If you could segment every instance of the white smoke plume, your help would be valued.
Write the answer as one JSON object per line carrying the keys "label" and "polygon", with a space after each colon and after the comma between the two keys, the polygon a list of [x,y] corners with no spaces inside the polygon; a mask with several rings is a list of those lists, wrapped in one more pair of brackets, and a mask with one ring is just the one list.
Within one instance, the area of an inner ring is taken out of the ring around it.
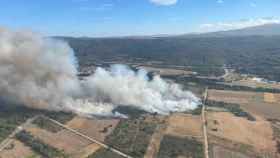
{"label": "white smoke plume", "polygon": [[0,29],[0,96],[14,102],[19,103],[34,108],[62,111],[70,111],[84,115],[92,115],[113,116],[113,109],[121,105],[130,106],[150,112],[156,112],[162,114],[168,114],[171,112],[180,112],[195,109],[201,101],[191,93],[187,91],[183,91],[179,85],[173,83],[169,83],[156,76],[151,80],[148,79],[147,74],[145,70],[133,71],[126,66],[122,65],[115,65],[108,69],[98,68],[94,74],[82,81],[77,78],[77,65],[73,50],[65,43],[57,40],[44,38],[32,32],[12,31],[4,29]]}

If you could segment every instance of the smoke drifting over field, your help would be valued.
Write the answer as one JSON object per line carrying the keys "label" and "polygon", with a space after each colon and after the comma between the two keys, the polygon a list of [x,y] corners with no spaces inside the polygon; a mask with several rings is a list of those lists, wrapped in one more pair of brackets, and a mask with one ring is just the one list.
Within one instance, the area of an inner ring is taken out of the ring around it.
{"label": "smoke drifting over field", "polygon": [[0,29],[0,96],[14,102],[19,103],[34,108],[53,110],[71,111],[79,114],[88,115],[98,115],[107,116],[118,115],[112,113],[113,109],[121,105],[132,106],[150,112],[156,112],[162,114],[168,114],[171,112],[195,109],[201,101],[191,93],[187,91],[183,91],[178,84],[169,83],[156,76],[150,81],[145,70],[133,71],[126,66],[122,65],[114,65],[109,69],[98,68],[94,74],[82,81],[77,78],[77,65],[73,50],[64,42],[52,39],[47,39],[31,32],[15,32],[3,29]]}

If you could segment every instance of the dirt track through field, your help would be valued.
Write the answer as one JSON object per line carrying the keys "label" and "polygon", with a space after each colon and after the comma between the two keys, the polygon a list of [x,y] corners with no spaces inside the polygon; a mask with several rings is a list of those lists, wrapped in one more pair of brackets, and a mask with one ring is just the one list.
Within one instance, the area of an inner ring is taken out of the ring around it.
{"label": "dirt track through field", "polygon": [[205,103],[207,99],[208,95],[208,89],[207,87],[204,94],[203,105],[202,109],[202,113],[201,116],[202,114],[203,129],[204,142],[204,146],[205,158],[209,158],[209,150],[208,143],[207,128],[207,122],[205,114],[205,105],[206,107]]}

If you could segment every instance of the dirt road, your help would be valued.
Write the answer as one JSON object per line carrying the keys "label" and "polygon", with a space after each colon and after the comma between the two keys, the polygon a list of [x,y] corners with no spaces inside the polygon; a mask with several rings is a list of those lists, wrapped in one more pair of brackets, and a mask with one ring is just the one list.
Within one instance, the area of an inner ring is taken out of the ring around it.
{"label": "dirt road", "polygon": [[207,99],[208,93],[208,89],[207,87],[204,94],[203,103],[202,110],[202,114],[203,130],[204,142],[204,146],[205,158],[209,158],[209,153],[208,144],[207,129],[207,122],[205,114],[205,106],[206,106],[205,104]]}

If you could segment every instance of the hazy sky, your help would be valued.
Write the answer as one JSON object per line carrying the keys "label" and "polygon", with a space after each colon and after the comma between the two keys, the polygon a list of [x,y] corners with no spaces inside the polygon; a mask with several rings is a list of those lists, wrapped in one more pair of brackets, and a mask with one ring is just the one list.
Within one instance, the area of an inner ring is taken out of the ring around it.
{"label": "hazy sky", "polygon": [[0,0],[0,26],[21,29],[32,29],[47,35],[89,36],[115,36],[138,35],[165,34],[177,34],[193,32],[200,32],[232,29],[269,23],[280,23],[280,0]]}

